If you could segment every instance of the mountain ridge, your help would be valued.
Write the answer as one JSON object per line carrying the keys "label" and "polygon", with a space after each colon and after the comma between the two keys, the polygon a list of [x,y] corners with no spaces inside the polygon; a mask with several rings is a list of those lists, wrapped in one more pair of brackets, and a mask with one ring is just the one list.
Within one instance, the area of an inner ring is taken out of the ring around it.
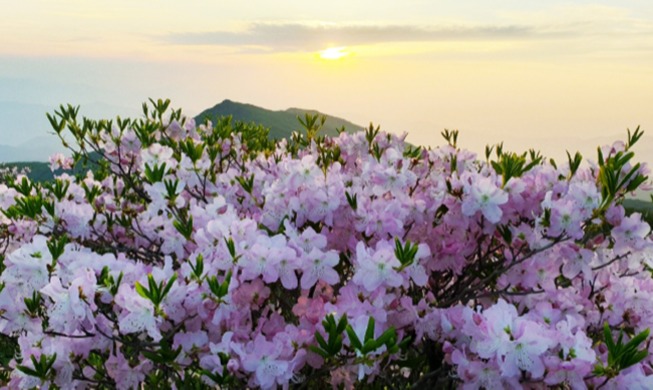
{"label": "mountain ridge", "polygon": [[[289,137],[293,131],[302,131],[296,116],[302,116],[306,113],[325,115],[327,120],[321,134],[336,135],[335,129],[345,125],[346,132],[354,132],[363,128],[362,127],[344,119],[326,114],[324,114],[317,110],[292,107],[284,110],[270,110],[251,104],[237,102],[227,99],[203,111],[194,118],[200,123],[206,118],[213,120],[225,116],[232,116],[233,120],[259,124],[270,129],[270,138],[277,139]],[[47,161],[50,155],[61,152],[66,152],[56,136],[47,133],[42,135],[33,137],[14,145],[0,144],[0,164],[35,163]],[[48,112],[47,106],[34,104],[33,106],[40,109],[44,112]]]}
{"label": "mountain ridge", "polygon": [[[258,124],[270,129],[269,138],[276,139],[290,137],[293,131],[303,131],[296,116],[302,116],[307,113],[312,115],[319,114],[327,117],[324,127],[319,134],[337,135],[336,129],[345,126],[347,132],[354,132],[362,129],[362,127],[344,119],[322,113],[317,110],[292,107],[284,110],[270,110],[251,104],[237,102],[226,98],[221,102],[195,116],[197,123],[203,122],[204,118],[212,120],[227,116],[232,116],[233,120]],[[47,161],[50,155],[59,152],[65,152],[57,137],[52,134],[44,134],[44,135],[32,138],[18,145],[8,145],[0,144],[0,166],[13,166],[30,169],[29,178],[38,181],[45,181],[52,180],[54,176],[50,170]]]}
{"label": "mountain ridge", "polygon": [[203,111],[195,117],[196,121],[200,124],[205,119],[213,120],[219,117],[232,116],[233,120],[241,121],[249,123],[252,122],[262,125],[270,130],[269,136],[273,139],[280,139],[290,137],[293,131],[304,131],[297,120],[297,116],[303,116],[304,114],[319,115],[324,115],[327,119],[320,133],[333,136],[337,135],[336,129],[344,126],[346,131],[350,133],[362,130],[362,126],[353,123],[345,119],[323,113],[317,110],[292,107],[284,110],[271,110],[251,104],[238,102],[228,99],[226,99],[214,106]]}

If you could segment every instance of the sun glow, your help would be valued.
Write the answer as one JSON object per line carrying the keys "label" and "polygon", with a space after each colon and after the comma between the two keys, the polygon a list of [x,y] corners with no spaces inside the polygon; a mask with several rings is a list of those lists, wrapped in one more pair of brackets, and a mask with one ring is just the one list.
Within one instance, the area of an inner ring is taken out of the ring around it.
{"label": "sun glow", "polygon": [[327,60],[337,60],[349,55],[350,53],[344,49],[347,49],[344,47],[330,47],[320,52],[320,58]]}

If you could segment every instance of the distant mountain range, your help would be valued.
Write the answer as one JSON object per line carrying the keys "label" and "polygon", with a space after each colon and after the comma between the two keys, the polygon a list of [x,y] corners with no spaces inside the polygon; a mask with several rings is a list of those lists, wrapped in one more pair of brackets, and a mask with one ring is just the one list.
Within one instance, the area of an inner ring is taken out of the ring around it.
{"label": "distant mountain range", "polygon": [[[213,107],[205,110],[195,117],[197,122],[201,123],[206,119],[214,121],[218,118],[226,116],[232,116],[234,120],[260,124],[270,129],[270,137],[274,139],[288,138],[293,131],[301,131],[301,127],[297,119],[298,115],[303,117],[305,113],[326,115],[327,119],[321,134],[336,135],[336,129],[344,126],[347,132],[354,132],[363,128],[346,120],[312,110],[293,108],[281,111],[275,111],[248,104],[240,103],[229,100],[225,100]],[[53,134],[46,134],[33,136],[23,143],[16,145],[6,145],[0,144],[0,163],[19,162],[42,162],[47,161],[49,156],[55,153],[65,151],[58,138]],[[44,133],[32,129],[38,121],[27,119],[37,114],[42,115],[44,126],[48,126],[44,113],[53,111],[42,105],[36,105],[32,107],[22,104],[7,104],[0,102],[0,106],[12,113],[10,122],[0,122],[0,128],[16,126],[14,131],[19,131],[22,135]],[[26,124],[33,126],[26,131]],[[82,114],[87,113],[82,106]]]}
{"label": "distant mountain range", "polygon": [[52,135],[44,135],[35,137],[27,141],[15,146],[11,145],[4,145],[0,144],[0,163],[23,161],[47,161],[50,155],[60,152],[65,152],[65,150],[56,136]]}
{"label": "distant mountain range", "polygon": [[[2,91],[3,81],[0,77],[0,163],[23,161],[47,161],[49,156],[55,153],[66,152],[59,139],[54,133],[46,117],[46,113],[51,113],[58,109],[58,105],[52,105],[41,103],[26,103],[7,100],[6,91]],[[81,106],[80,115],[96,119],[105,117],[107,112],[114,116],[119,115],[123,117],[139,115],[137,110],[96,102],[92,102]]]}
{"label": "distant mountain range", "polygon": [[251,122],[262,125],[270,129],[270,138],[275,139],[280,139],[289,137],[293,131],[302,131],[301,127],[297,117],[303,117],[307,113],[313,115],[325,115],[327,119],[320,134],[337,135],[336,129],[344,126],[347,132],[355,132],[361,130],[362,126],[357,125],[344,119],[321,113],[315,110],[308,110],[296,108],[291,108],[281,111],[274,111],[249,104],[235,102],[227,99],[211,108],[205,110],[195,117],[198,124],[203,122],[206,119],[214,121],[217,117],[232,116],[233,120],[245,122]]}
{"label": "distant mountain range", "polygon": [[[354,132],[363,128],[346,120],[312,110],[293,108],[281,111],[273,111],[249,104],[240,103],[229,100],[225,100],[213,107],[205,110],[195,117],[198,124],[208,120],[214,121],[220,117],[230,116],[237,121],[260,124],[270,129],[270,137],[274,139],[289,137],[293,131],[302,131],[300,124],[297,117],[303,117],[306,113],[326,115],[327,119],[320,134],[336,135],[336,128],[344,127],[347,132]],[[0,163],[21,167],[28,167],[31,172],[29,176],[34,180],[40,181],[53,179],[53,175],[49,168],[49,164],[45,162],[52,154],[65,151],[58,138],[52,134],[45,134],[30,139],[25,142],[15,146],[4,145],[0,144]],[[15,109],[25,114],[26,105],[6,106]],[[37,106],[43,118],[48,110],[43,106]],[[22,116],[15,113],[16,119]],[[27,115],[22,115],[24,121]],[[32,111],[30,115],[36,115]]]}

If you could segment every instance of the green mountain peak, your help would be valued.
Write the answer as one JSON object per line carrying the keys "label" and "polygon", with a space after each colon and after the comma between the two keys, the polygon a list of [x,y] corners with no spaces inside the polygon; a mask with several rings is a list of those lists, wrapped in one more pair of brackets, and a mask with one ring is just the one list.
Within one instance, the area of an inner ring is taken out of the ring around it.
{"label": "green mountain peak", "polygon": [[275,111],[249,104],[241,103],[226,99],[220,103],[211,108],[205,110],[195,117],[197,122],[201,123],[206,119],[214,121],[218,118],[226,116],[232,116],[233,120],[250,123],[251,122],[265,126],[270,129],[270,137],[274,139],[288,138],[293,131],[300,131],[302,130],[297,117],[302,117],[307,113],[312,115],[319,114],[328,117],[320,134],[333,136],[337,135],[336,129],[344,126],[347,132],[352,133],[361,130],[362,126],[357,125],[344,119],[325,114],[315,110],[292,108],[280,111]]}

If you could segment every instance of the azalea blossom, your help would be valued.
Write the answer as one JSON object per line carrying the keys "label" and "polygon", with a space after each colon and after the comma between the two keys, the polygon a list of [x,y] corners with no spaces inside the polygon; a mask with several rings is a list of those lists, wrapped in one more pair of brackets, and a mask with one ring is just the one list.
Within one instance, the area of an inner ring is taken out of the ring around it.
{"label": "azalea blossom", "polygon": [[[141,119],[75,123],[74,113],[58,117],[83,160],[100,161],[102,168],[75,176],[62,174],[48,184],[30,180],[20,171],[0,168],[0,347],[8,349],[0,388],[141,388],[160,387],[279,388],[332,386],[350,388],[382,386],[403,388],[415,384],[424,388],[509,389],[558,387],[622,389],[651,388],[653,357],[650,353],[631,366],[617,371],[602,331],[606,323],[615,335],[623,329],[626,340],[653,327],[653,247],[648,224],[640,214],[626,210],[623,193],[649,173],[644,164],[628,177],[637,157],[614,160],[618,153],[629,153],[636,136],[604,149],[603,161],[576,165],[539,158],[537,153],[491,155],[485,158],[453,145],[424,149],[406,143],[406,137],[376,130],[307,138],[298,133],[292,138],[271,142],[262,128],[223,120],[199,125],[178,113],[158,115],[151,112]],[[55,154],[52,165],[67,165],[71,162]],[[162,178],[144,172],[165,166]],[[602,375],[596,365],[610,366],[610,375]],[[635,348],[645,352],[649,338]],[[28,375],[39,367],[49,372]]]}
{"label": "azalea blossom", "polygon": [[280,352],[280,345],[273,342],[268,342],[261,334],[251,343],[252,352],[247,354],[242,358],[243,364],[243,368],[248,371],[255,373],[256,384],[263,389],[271,389],[283,384],[283,378],[288,369],[288,362],[279,359]]}
{"label": "azalea blossom", "polygon": [[481,177],[479,178],[472,178],[473,182],[465,187],[465,192],[466,196],[462,204],[462,211],[465,216],[473,216],[476,212],[480,211],[487,220],[492,223],[499,223],[503,213],[500,207],[508,201],[508,194],[496,186],[495,181],[489,177]]}
{"label": "azalea blossom", "polygon": [[303,262],[304,265],[302,270],[301,285],[302,288],[311,288],[319,279],[330,284],[336,284],[340,279],[337,272],[332,268],[338,264],[339,260],[338,254],[332,251],[324,252],[314,247],[314,249],[304,257],[308,260]]}
{"label": "azalea blossom", "polygon": [[124,311],[119,322],[119,326],[121,331],[127,334],[132,333],[146,331],[150,337],[156,341],[160,340],[162,336],[157,325],[158,321],[154,314],[154,307],[152,303],[136,294],[134,290],[125,285],[121,285],[115,299],[118,304],[123,307]]}
{"label": "azalea blossom", "polygon": [[369,291],[373,291],[379,286],[383,284],[394,287],[398,287],[402,284],[403,278],[398,273],[396,269],[402,265],[393,253],[393,248],[388,245],[383,245],[379,243],[376,251],[367,251],[363,244],[359,242],[356,248],[356,254],[359,267],[353,278],[354,282],[362,285]]}

